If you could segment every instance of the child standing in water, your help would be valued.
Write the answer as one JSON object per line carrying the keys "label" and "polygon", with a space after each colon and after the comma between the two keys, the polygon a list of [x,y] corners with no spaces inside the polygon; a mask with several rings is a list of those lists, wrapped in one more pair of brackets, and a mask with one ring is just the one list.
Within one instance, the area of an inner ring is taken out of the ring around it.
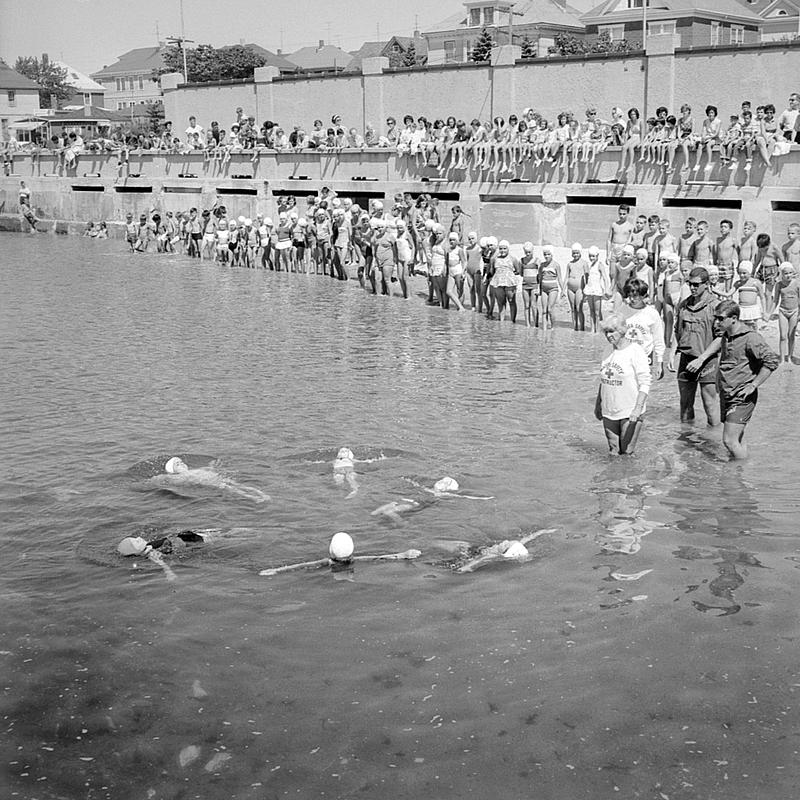
{"label": "child standing in water", "polygon": [[780,277],[774,288],[774,305],[777,309],[780,338],[780,355],[783,362],[797,363],[794,358],[795,339],[800,305],[800,283],[797,278],[794,266],[789,262],[784,262],[780,267]]}

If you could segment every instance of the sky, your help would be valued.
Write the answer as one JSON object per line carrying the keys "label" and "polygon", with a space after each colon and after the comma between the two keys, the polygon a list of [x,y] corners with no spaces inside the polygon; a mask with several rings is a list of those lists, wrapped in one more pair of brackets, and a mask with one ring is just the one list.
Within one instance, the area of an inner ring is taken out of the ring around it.
{"label": "sky", "polygon": [[[386,3],[376,0],[241,0],[230,2],[215,0],[183,0],[185,36],[198,42],[215,46],[252,42],[274,51],[279,48],[288,53],[323,39],[346,50],[356,50],[364,41],[385,40],[392,35],[412,35],[416,22],[421,31],[464,8],[461,0],[403,0],[398,3]],[[130,49],[151,46],[171,35],[180,35],[181,0],[40,0],[26,5],[16,0],[0,0],[0,56],[12,67],[18,56],[47,54],[86,74],[99,70]],[[586,0],[573,0],[570,4],[584,11],[596,3]]]}

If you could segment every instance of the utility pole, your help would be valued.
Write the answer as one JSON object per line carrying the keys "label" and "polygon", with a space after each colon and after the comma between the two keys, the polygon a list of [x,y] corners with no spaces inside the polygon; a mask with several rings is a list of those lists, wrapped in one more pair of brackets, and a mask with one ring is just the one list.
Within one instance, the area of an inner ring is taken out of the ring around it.
{"label": "utility pole", "polygon": [[[646,53],[647,47],[647,11],[649,0],[642,0],[642,6],[643,10],[642,19],[643,30],[642,35],[642,48],[644,52],[644,61],[647,66],[644,74],[643,103],[642,114],[639,122],[643,125],[641,121],[647,119],[647,104],[648,100],[647,93],[647,88],[649,64]],[[641,131],[644,131],[643,126]]]}
{"label": "utility pole", "polygon": [[514,11],[512,5],[508,5],[510,6],[499,8],[500,13],[508,13],[508,44],[513,46],[513,19],[515,15],[520,17],[524,16],[524,12]]}
{"label": "utility pole", "polygon": [[178,46],[181,50],[183,59],[183,71],[184,83],[188,83],[187,62],[185,43],[194,43],[193,40],[187,39],[182,36],[178,37],[173,36],[166,38],[167,43]]}

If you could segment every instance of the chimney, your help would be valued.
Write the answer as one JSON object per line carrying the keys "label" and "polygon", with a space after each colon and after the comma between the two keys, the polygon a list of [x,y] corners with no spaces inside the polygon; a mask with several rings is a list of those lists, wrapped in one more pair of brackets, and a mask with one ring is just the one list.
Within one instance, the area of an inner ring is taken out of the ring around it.
{"label": "chimney", "polygon": [[276,52],[278,53],[276,54],[282,56],[283,54],[282,49],[280,48],[278,48]]}
{"label": "chimney", "polygon": [[325,40],[321,39],[319,41],[318,49],[322,50],[321,49],[325,46]]}

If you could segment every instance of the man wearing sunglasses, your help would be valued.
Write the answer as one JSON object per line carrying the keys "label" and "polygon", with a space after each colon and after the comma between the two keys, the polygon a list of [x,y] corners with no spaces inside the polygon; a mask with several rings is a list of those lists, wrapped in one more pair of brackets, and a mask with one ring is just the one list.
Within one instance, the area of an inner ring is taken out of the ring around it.
{"label": "man wearing sunglasses", "polygon": [[714,315],[717,299],[709,290],[709,275],[704,267],[696,267],[689,272],[688,283],[691,295],[679,304],[675,313],[675,331],[676,351],[679,355],[678,376],[681,421],[689,423],[694,421],[695,414],[694,410],[697,388],[700,387],[701,398],[709,426],[717,426],[720,422],[720,410],[716,384],[718,357],[716,353],[700,359],[714,339]]}

